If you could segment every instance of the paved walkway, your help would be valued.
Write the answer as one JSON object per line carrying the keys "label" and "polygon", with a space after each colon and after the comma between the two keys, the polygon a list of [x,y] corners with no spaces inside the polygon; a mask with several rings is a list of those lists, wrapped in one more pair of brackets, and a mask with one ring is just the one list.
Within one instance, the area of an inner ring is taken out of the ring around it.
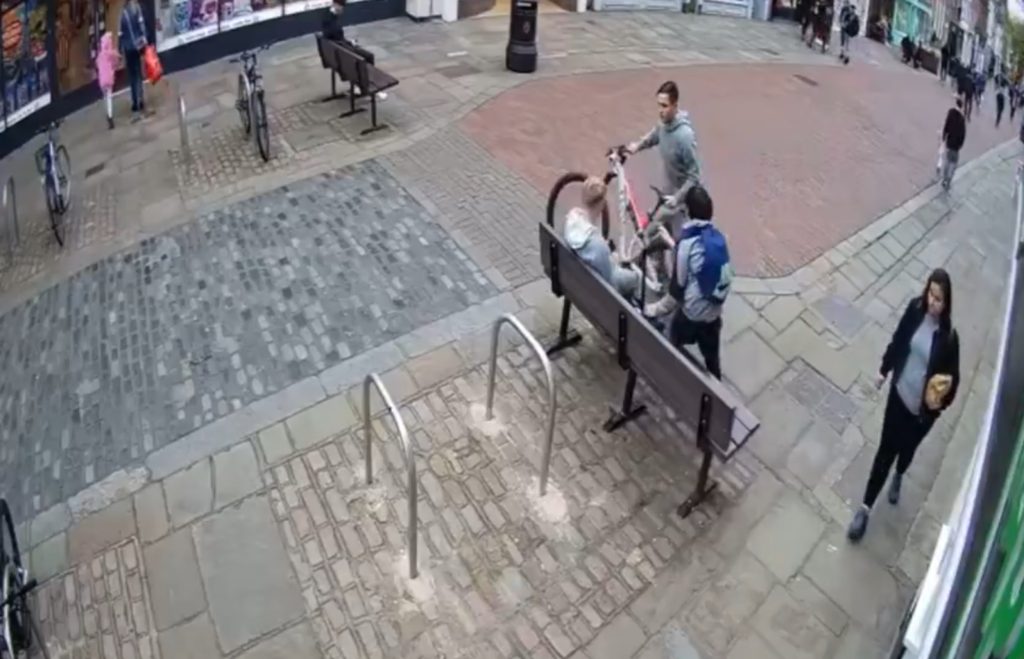
{"label": "paved walkway", "polygon": [[[37,230],[16,263],[0,274],[0,359],[8,376],[0,386],[0,471],[20,517],[34,572],[46,581],[37,606],[54,657],[541,657],[880,657],[925,567],[978,429],[991,377],[991,319],[1000,297],[966,292],[1002,289],[1010,229],[1013,144],[966,165],[948,197],[930,188],[880,218],[862,217],[831,245],[771,279],[740,278],[726,310],[724,372],[765,422],[745,453],[716,471],[719,493],[685,522],[671,512],[694,484],[698,458],[688,430],[658,411],[656,395],[640,386],[653,414],[610,436],[598,427],[622,380],[603,340],[584,327],[585,343],[555,361],[560,403],[550,494],[537,496],[542,375],[528,352],[512,343],[502,345],[496,422],[484,423],[481,412],[490,323],[502,312],[514,312],[543,339],[551,337],[560,307],[538,275],[534,230],[544,203],[534,186],[482,143],[479,105],[528,79],[499,72],[505,20],[480,19],[447,26],[393,22],[358,29],[404,83],[385,106],[392,131],[360,139],[361,120],[328,120],[338,109],[314,100],[327,81],[306,40],[271,51],[266,67],[277,157],[264,166],[237,134],[228,68],[212,64],[172,80],[192,110],[192,159],[181,155],[168,90],[156,118],[102,134],[94,108],[69,121],[64,135],[81,159],[74,249],[58,254]],[[963,342],[964,391],[920,451],[900,506],[880,508],[861,547],[848,547],[841,533],[863,485],[879,430],[882,401],[869,380],[900,309],[938,264],[951,270],[957,293],[954,314]],[[852,76],[796,43],[791,27],[666,15],[615,14],[587,16],[553,15],[541,77],[660,63],[774,61]],[[358,385],[370,371],[380,372],[411,428],[419,476],[420,578],[407,579],[402,459],[391,423],[375,420],[375,482],[364,483]],[[863,65],[898,76],[883,56]]]}

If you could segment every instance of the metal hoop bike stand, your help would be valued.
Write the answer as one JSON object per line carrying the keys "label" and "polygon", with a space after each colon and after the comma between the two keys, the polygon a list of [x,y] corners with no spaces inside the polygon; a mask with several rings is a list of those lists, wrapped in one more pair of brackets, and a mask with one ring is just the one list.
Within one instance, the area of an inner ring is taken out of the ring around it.
{"label": "metal hoop bike stand", "polygon": [[5,229],[7,245],[8,265],[13,264],[14,254],[15,247],[20,244],[20,231],[18,220],[16,202],[15,187],[13,175],[6,180],[2,194],[2,216],[6,221],[7,225]]}
{"label": "metal hoop bike stand", "polygon": [[492,333],[486,412],[486,419],[491,420],[493,416],[493,404],[498,343],[501,326],[507,323],[511,325],[526,342],[541,361],[544,368],[548,386],[548,397],[549,407],[546,442],[544,448],[540,479],[540,495],[545,496],[548,477],[552,446],[556,412],[556,396],[552,368],[545,350],[536,339],[514,315],[505,313],[501,315],[494,323]]}
{"label": "metal hoop bike stand", "polygon": [[408,507],[409,525],[407,531],[407,538],[410,578],[418,577],[417,558],[417,479],[413,457],[412,448],[406,427],[399,411],[377,374],[372,373],[366,376],[363,386],[363,414],[366,449],[365,472],[367,485],[372,484],[372,436],[370,406],[371,384],[378,392],[397,427],[404,454],[407,473]]}

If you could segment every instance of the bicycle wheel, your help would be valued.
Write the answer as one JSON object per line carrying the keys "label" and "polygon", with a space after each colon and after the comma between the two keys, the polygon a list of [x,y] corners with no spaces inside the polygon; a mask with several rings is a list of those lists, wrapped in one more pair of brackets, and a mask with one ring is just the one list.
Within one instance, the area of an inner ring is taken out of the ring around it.
{"label": "bicycle wheel", "polygon": [[[569,172],[560,176],[553,186],[549,194],[546,211],[547,224],[561,233],[565,216],[572,207],[581,205],[582,183],[588,178],[587,174],[580,172]],[[609,212],[606,204],[602,212],[602,235],[607,238],[609,229]]]}
{"label": "bicycle wheel", "polygon": [[59,204],[59,210],[61,214],[66,213],[70,204],[71,196],[71,164],[69,154],[65,146],[61,145],[56,148],[55,154],[54,171],[56,183],[57,200]]}
{"label": "bicycle wheel", "polygon": [[45,179],[44,190],[51,223],[52,230],[59,245],[63,248],[65,235],[64,234],[63,217],[60,208],[60,203],[53,176],[47,175]]}
{"label": "bicycle wheel", "polygon": [[236,107],[239,113],[242,125],[246,135],[250,134],[252,121],[251,123],[250,107],[246,81],[243,75],[239,73],[238,80],[238,94],[236,102]]}
{"label": "bicycle wheel", "polygon": [[[25,575],[21,567],[20,551],[14,529],[13,521],[6,501],[0,498],[0,571],[0,601],[6,601],[10,594],[19,590],[24,580]],[[4,648],[13,658],[20,649],[26,648],[25,606],[22,600],[17,599],[0,611],[2,622],[2,641],[6,647]]]}
{"label": "bicycle wheel", "polygon": [[255,136],[259,152],[262,158],[265,162],[269,161],[270,155],[269,129],[264,100],[264,93],[262,89],[258,89],[253,97],[252,115],[256,133]]}

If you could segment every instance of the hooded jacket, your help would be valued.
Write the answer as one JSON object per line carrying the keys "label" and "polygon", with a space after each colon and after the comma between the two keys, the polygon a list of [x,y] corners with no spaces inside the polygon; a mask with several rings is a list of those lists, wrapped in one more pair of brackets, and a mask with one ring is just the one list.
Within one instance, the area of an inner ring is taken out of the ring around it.
{"label": "hooded jacket", "polygon": [[119,56],[114,46],[113,35],[109,32],[105,32],[101,38],[99,52],[97,53],[95,62],[97,70],[98,83],[101,89],[105,91],[112,90],[114,86],[116,68]]}
{"label": "hooded jacket", "polygon": [[565,240],[582,261],[595,270],[601,278],[610,284],[624,297],[629,298],[634,294],[638,281],[638,274],[613,262],[609,248],[596,226],[592,223],[584,210],[580,208],[573,208],[567,215],[564,230]]}
{"label": "hooded jacket", "polygon": [[[696,275],[704,265],[704,247],[698,235],[680,240],[677,244],[675,267],[672,275],[675,285],[682,289],[681,311],[687,319],[696,322],[713,322],[721,317],[723,306],[715,304],[708,300],[701,291]],[[645,314],[652,317],[664,316],[676,309],[680,303],[671,295],[666,295],[646,308]],[[680,235],[686,234],[687,230],[702,227],[711,224],[710,220],[693,219],[685,223],[680,229]]]}
{"label": "hooded jacket", "polygon": [[701,169],[697,153],[697,140],[687,112],[680,110],[669,123],[659,122],[641,141],[639,145],[640,150],[655,146],[659,147],[665,171],[666,181],[674,192],[675,201],[681,206],[686,191],[690,184],[699,183],[701,175]]}

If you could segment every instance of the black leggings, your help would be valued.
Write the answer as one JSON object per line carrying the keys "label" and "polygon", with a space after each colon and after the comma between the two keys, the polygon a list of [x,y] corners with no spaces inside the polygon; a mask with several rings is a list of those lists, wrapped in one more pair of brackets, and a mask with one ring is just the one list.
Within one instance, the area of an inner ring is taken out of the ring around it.
{"label": "black leggings", "polygon": [[672,316],[669,328],[669,342],[678,349],[685,345],[696,343],[704,360],[708,372],[717,379],[721,380],[720,351],[720,338],[722,326],[721,318],[708,322],[699,322],[687,319],[681,305]]}
{"label": "black leggings", "polygon": [[917,449],[933,424],[933,419],[923,420],[909,411],[897,391],[896,382],[892,382],[885,410],[880,444],[876,452],[867,484],[863,502],[868,508],[872,507],[886,480],[895,461],[897,474],[903,475],[909,467]]}

